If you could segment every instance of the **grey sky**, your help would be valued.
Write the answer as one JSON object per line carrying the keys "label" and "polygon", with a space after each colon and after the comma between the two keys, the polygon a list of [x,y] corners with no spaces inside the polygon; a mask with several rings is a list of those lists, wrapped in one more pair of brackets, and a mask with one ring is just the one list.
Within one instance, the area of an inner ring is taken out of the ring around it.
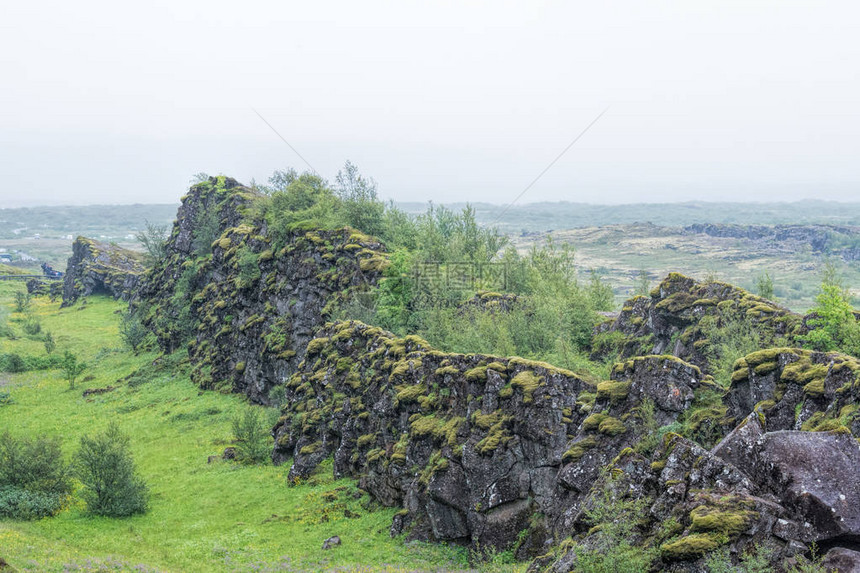
{"label": "grey sky", "polygon": [[255,107],[325,176],[332,178],[347,157],[376,179],[385,199],[506,202],[512,199],[608,104],[611,110],[522,200],[617,202],[680,200],[765,200],[816,197],[843,200],[860,199],[860,4],[853,2],[687,0],[675,2],[216,2],[21,2],[1,1],[0,31],[0,204],[176,202],[198,170],[263,181],[274,168],[304,165],[251,111]]}

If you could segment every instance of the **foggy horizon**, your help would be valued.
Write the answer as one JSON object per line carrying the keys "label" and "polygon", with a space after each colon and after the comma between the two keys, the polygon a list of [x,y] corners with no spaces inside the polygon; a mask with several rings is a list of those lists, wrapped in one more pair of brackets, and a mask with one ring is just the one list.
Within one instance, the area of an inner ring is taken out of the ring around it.
{"label": "foggy horizon", "polygon": [[[585,6],[551,3],[384,4],[335,2],[295,6],[248,3],[158,2],[134,8],[99,2],[11,5],[0,23],[0,69],[6,81],[0,96],[0,175],[4,183],[0,206],[177,203],[194,172],[223,173],[245,183],[264,182],[274,169],[315,169],[330,182],[347,158],[378,182],[381,199],[405,202],[510,204],[607,106],[608,110],[516,204],[563,201],[604,205],[689,202],[791,202],[811,198],[851,202],[860,188],[860,163],[856,160],[860,130],[860,72],[860,6],[847,2],[713,2],[650,4],[627,2]],[[280,139],[282,135],[307,164]]]}

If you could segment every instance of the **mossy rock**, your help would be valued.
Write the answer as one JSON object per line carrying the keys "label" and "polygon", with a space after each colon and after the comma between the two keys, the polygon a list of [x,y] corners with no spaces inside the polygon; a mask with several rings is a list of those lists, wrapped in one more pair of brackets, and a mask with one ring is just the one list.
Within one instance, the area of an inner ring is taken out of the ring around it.
{"label": "mossy rock", "polygon": [[817,380],[821,380],[821,387],[823,392],[823,380],[826,376],[828,371],[828,364],[813,364],[809,359],[805,358],[787,365],[783,370],[780,378],[785,381],[793,382],[800,385],[804,385]]}
{"label": "mossy rock", "polygon": [[487,366],[479,366],[474,368],[470,369],[465,372],[465,380],[472,382],[476,382],[485,381],[487,378]]}
{"label": "mossy rock", "polygon": [[597,384],[597,399],[609,399],[613,403],[617,403],[627,398],[631,386],[631,382],[615,381],[604,381]]}
{"label": "mossy rock", "polygon": [[533,394],[539,387],[543,385],[543,378],[539,377],[532,371],[525,370],[518,373],[511,381],[511,385],[521,389],[523,393],[523,403],[531,403],[533,400]]}
{"label": "mossy rock", "polygon": [[582,424],[583,431],[596,431],[604,420],[609,417],[607,413],[594,413],[585,418]]}
{"label": "mossy rock", "polygon": [[435,370],[435,374],[440,376],[451,375],[458,375],[461,371],[457,368],[453,366],[443,366]]}
{"label": "mossy rock", "polygon": [[748,529],[749,525],[757,516],[757,512],[738,508],[725,510],[706,505],[701,505],[693,510],[690,514],[691,520],[691,532],[710,532],[722,534],[732,539],[737,537]]}
{"label": "mossy rock", "polygon": [[396,388],[398,391],[396,397],[399,402],[411,402],[416,401],[427,393],[427,387],[423,384],[416,384],[414,385],[399,386]]}
{"label": "mossy rock", "polygon": [[772,361],[759,364],[753,370],[756,375],[764,375],[769,373],[777,369],[778,365],[777,361]]}
{"label": "mossy rock", "polygon": [[588,450],[592,449],[598,446],[599,442],[597,438],[593,436],[588,436],[575,443],[563,454],[562,459],[565,462],[575,462],[582,458],[586,454]]}
{"label": "mossy rock", "polygon": [[698,558],[718,548],[723,545],[722,538],[718,535],[710,533],[694,533],[673,541],[666,542],[660,546],[661,555],[665,561],[678,561]]}
{"label": "mossy rock", "polygon": [[[765,349],[752,353],[743,358],[747,365],[754,368],[756,366],[763,363],[775,362],[780,354],[791,354],[795,353],[793,348],[778,347]],[[737,370],[737,362],[735,367]]]}
{"label": "mossy rock", "polygon": [[745,366],[744,368],[733,371],[731,378],[731,383],[738,383],[749,378],[749,369]]}
{"label": "mossy rock", "polygon": [[623,422],[613,417],[607,417],[601,421],[598,427],[598,431],[603,434],[610,436],[615,436],[624,433],[627,429]]}

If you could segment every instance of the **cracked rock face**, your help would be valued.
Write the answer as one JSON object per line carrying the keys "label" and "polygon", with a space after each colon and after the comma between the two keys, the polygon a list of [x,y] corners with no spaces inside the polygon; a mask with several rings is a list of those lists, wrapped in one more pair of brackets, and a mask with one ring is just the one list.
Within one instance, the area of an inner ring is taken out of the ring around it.
{"label": "cracked rock face", "polygon": [[811,525],[814,538],[806,540],[826,543],[834,540],[856,542],[860,539],[860,479],[857,472],[860,467],[860,445],[850,434],[826,432],[778,431],[765,433],[755,413],[713,450],[716,455],[729,460],[751,478],[759,491],[772,495],[789,511]]}
{"label": "cracked rock face", "polygon": [[[349,292],[375,285],[387,265],[386,251],[380,241],[348,228],[329,230],[298,229],[273,238],[265,222],[248,215],[259,195],[230,178],[218,177],[194,186],[183,199],[167,247],[167,257],[146,274],[135,304],[143,309],[143,322],[156,334],[163,349],[172,351],[187,343],[176,323],[185,321],[193,339],[189,347],[193,380],[203,388],[226,390],[246,395],[255,403],[268,404],[272,387],[283,385],[304,357],[307,344],[326,321],[330,307]],[[177,304],[163,304],[179,297],[183,299]],[[209,235],[201,236],[209,220]]]}
{"label": "cracked rock face", "polygon": [[115,298],[127,301],[132,297],[145,270],[141,254],[110,244],[79,236],[73,244],[73,253],[68,261],[63,283],[63,307],[72,305],[80,298],[95,294],[109,294]]}
{"label": "cracked rock face", "polygon": [[[274,238],[264,222],[249,218],[255,194],[231,179],[220,177],[196,186],[182,201],[165,260],[147,273],[136,302],[165,350],[176,350],[188,340],[174,327],[182,316],[190,321],[192,377],[200,386],[243,393],[256,402],[267,403],[272,387],[284,387],[283,414],[274,429],[274,463],[290,462],[289,479],[300,483],[331,458],[335,477],[351,476],[380,504],[401,508],[390,527],[393,534],[513,552],[518,558],[535,558],[530,571],[576,572],[578,551],[562,541],[571,538],[581,547],[593,547],[598,533],[587,514],[602,491],[641,504],[631,544],[655,550],[661,571],[701,572],[709,552],[726,548],[733,563],[753,546],[771,550],[773,568],[819,542],[833,566],[849,572],[856,566],[860,526],[860,436],[859,361],[844,355],[777,347],[754,353],[737,362],[727,391],[708,375],[700,323],[705,316],[717,321],[740,314],[789,339],[804,328],[801,317],[728,284],[703,283],[672,273],[650,296],[631,299],[614,322],[602,324],[597,333],[613,333],[623,360],[612,369],[609,380],[593,382],[564,369],[519,358],[441,352],[415,336],[400,337],[356,321],[327,322],[328,309],[345,293],[377,284],[388,262],[381,243],[352,229],[295,229]],[[520,300],[496,293],[482,293],[462,306],[462,313],[474,308],[503,312]],[[200,254],[199,220],[212,213],[216,228]]]}
{"label": "cracked rock face", "polygon": [[[699,367],[708,375],[708,362],[702,350],[707,341],[700,324],[703,318],[710,317],[717,322],[737,317],[742,317],[760,325],[770,338],[765,344],[782,337],[790,338],[804,329],[802,317],[774,303],[732,285],[720,282],[701,282],[677,273],[671,273],[647,296],[638,296],[626,301],[618,316],[597,327],[597,337],[611,333],[623,334],[622,340],[611,345],[620,352],[622,358],[651,354],[664,354],[673,355]],[[607,349],[593,353],[595,358],[603,357]]]}

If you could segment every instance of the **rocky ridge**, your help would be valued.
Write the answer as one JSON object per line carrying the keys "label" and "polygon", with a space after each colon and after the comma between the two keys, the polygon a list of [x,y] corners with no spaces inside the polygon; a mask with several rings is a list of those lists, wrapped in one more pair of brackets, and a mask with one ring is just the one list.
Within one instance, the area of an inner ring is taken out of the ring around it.
{"label": "rocky ridge", "polygon": [[[192,379],[205,388],[219,388],[245,394],[257,403],[268,403],[270,389],[285,382],[304,356],[306,346],[323,323],[332,304],[351,290],[375,284],[388,263],[383,246],[376,240],[349,228],[325,231],[297,226],[282,237],[271,237],[265,222],[253,210],[257,194],[230,178],[216,177],[195,186],[183,199],[167,246],[167,257],[148,272],[135,302],[145,324],[155,332],[164,350],[176,350],[189,333],[193,339],[187,350],[193,366]],[[202,237],[201,222],[210,219],[210,234]]]}
{"label": "rocky ridge", "polygon": [[[711,552],[724,549],[734,564],[749,550],[767,548],[774,571],[806,551],[813,541],[828,552],[827,559],[845,569],[860,563],[853,549],[860,533],[860,493],[855,477],[860,469],[857,412],[858,360],[838,353],[817,353],[791,347],[805,327],[801,316],[726,283],[701,283],[673,273],[649,296],[628,300],[618,318],[598,327],[595,357],[619,350],[621,358],[607,380],[595,382],[551,365],[519,358],[445,353],[414,336],[402,338],[358,321],[326,322],[329,307],[345,292],[377,283],[388,262],[382,244],[351,229],[324,231],[296,226],[278,237],[254,211],[254,192],[223,176],[195,186],[184,199],[169,242],[167,258],[148,272],[134,306],[167,350],[178,350],[188,333],[194,338],[188,348],[196,381],[204,387],[242,392],[257,402],[268,402],[270,389],[283,385],[283,412],[275,428],[274,462],[289,463],[292,482],[305,480],[330,456],[336,476],[352,476],[381,504],[401,508],[390,528],[409,537],[512,551],[520,558],[534,558],[531,571],[576,571],[583,552],[601,534],[588,510],[605,491],[617,499],[634,500],[639,508],[629,542],[654,553],[658,570],[698,572]],[[728,389],[715,384],[706,352],[707,322],[746,320],[765,333],[764,343],[788,345],[758,351],[737,362]],[[478,296],[470,305],[481,308],[488,300],[503,311],[508,298]],[[200,241],[205,213],[214,213],[215,228]]]}
{"label": "rocky ridge", "polygon": [[647,296],[637,296],[625,302],[618,316],[599,325],[596,330],[593,358],[600,358],[617,352],[621,359],[644,354],[671,354],[698,366],[707,372],[710,366],[703,350],[708,344],[705,316],[710,317],[712,326],[718,327],[730,320],[749,321],[765,338],[765,347],[779,340],[792,341],[805,332],[803,317],[766,299],[752,294],[738,287],[718,281],[701,282],[677,273],[671,273]]}
{"label": "rocky ridge", "polygon": [[68,260],[63,283],[63,307],[70,306],[80,298],[95,294],[107,294],[117,299],[128,300],[132,297],[142,275],[145,271],[141,254],[110,244],[79,236],[73,244],[73,254]]}

